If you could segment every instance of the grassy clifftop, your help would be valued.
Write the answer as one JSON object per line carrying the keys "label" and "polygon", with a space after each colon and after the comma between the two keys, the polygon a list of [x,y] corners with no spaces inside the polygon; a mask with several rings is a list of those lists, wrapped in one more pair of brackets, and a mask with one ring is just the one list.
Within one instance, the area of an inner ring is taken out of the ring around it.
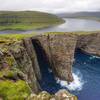
{"label": "grassy clifftop", "polygon": [[1,11],[0,14],[0,30],[23,30],[32,29],[36,29],[50,26],[62,23],[65,21],[52,14],[40,12],[34,11],[15,11],[17,12],[11,11]]}

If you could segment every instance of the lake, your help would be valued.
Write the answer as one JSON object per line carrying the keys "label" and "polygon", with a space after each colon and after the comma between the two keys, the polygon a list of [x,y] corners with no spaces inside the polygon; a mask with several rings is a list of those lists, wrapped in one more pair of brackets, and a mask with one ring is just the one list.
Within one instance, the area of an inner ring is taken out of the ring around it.
{"label": "lake", "polygon": [[7,33],[21,33],[25,34],[26,33],[30,33],[35,32],[39,34],[46,32],[65,32],[80,31],[99,31],[100,29],[100,22],[93,20],[79,19],[65,18],[65,21],[67,21],[63,24],[56,26],[46,28],[34,30],[20,31],[8,30],[4,31],[0,31],[0,33],[6,34]]}

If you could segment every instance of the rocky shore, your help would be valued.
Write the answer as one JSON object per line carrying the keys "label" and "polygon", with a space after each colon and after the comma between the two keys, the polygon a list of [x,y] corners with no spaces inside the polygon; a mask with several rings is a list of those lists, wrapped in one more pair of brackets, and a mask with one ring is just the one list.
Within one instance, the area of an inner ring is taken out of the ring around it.
{"label": "rocky shore", "polygon": [[[98,32],[93,32],[89,33],[82,34],[78,33],[59,33],[61,34],[56,33],[50,34],[50,33],[42,35],[36,36],[24,37],[20,39],[17,39],[13,37],[12,38],[6,37],[0,38],[0,82],[10,81],[11,83],[15,83],[21,80],[21,82],[20,84],[26,88],[24,91],[18,90],[19,93],[25,93],[25,95],[24,96],[15,97],[9,98],[9,95],[4,91],[5,87],[1,87],[1,83],[0,85],[0,97],[2,98],[6,97],[5,98],[4,100],[19,100],[19,98],[22,97],[20,100],[27,100],[29,97],[29,100],[77,100],[76,96],[71,95],[71,94],[64,90],[61,91],[57,93],[51,98],[51,96],[49,93],[45,92],[40,93],[41,90],[41,89],[40,85],[38,81],[42,79],[41,71],[39,65],[39,63],[37,59],[37,55],[36,50],[34,45],[38,45],[38,47],[42,49],[45,53],[44,55],[45,57],[49,62],[52,68],[51,68],[56,78],[57,77],[61,79],[61,80],[65,80],[69,82],[71,82],[73,81],[72,70],[72,66],[75,60],[74,58],[75,50],[77,49],[81,49],[83,52],[91,54],[98,56],[100,56],[100,33]],[[30,94],[33,93],[32,97],[30,97]],[[38,95],[34,95],[37,94],[39,93],[41,94]],[[59,96],[55,98],[53,98],[55,96]],[[2,90],[3,92],[2,94],[1,92]],[[42,95],[43,97],[39,96]]]}

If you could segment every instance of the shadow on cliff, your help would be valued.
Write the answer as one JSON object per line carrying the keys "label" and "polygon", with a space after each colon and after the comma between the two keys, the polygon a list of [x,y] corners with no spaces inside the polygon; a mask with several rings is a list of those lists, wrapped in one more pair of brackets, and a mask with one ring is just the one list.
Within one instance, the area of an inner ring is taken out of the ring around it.
{"label": "shadow on cliff", "polygon": [[48,59],[46,54],[42,46],[41,45],[41,44],[38,40],[34,39],[32,41],[36,54],[40,69],[42,76],[42,80],[39,80],[40,85],[42,89],[51,93],[54,93],[58,91],[60,87],[60,85],[56,83],[56,81],[53,73]]}

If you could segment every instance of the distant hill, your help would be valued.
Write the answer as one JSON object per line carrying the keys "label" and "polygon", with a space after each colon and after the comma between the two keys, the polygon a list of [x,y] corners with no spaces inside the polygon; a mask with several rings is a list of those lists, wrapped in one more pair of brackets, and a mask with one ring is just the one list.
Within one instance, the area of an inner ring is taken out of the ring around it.
{"label": "distant hill", "polygon": [[64,13],[56,14],[60,17],[63,17],[68,18],[68,17],[72,18],[79,17],[88,17],[86,18],[91,17],[93,17],[100,18],[100,12],[77,12],[75,13]]}
{"label": "distant hill", "polygon": [[46,27],[53,25],[60,24],[58,23],[62,23],[65,21],[55,15],[47,13],[35,11],[0,11],[0,30],[11,30],[9,29],[15,30],[13,29],[19,30],[34,29],[36,29]]}

